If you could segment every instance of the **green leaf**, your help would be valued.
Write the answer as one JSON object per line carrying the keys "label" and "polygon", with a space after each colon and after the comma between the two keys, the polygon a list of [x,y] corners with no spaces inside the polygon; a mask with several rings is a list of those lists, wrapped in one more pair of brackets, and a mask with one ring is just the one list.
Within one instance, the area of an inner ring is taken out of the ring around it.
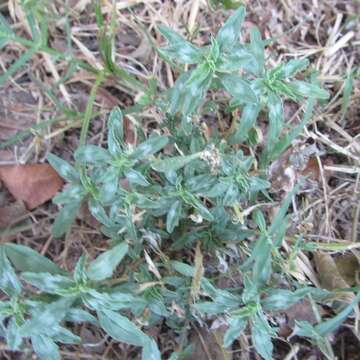
{"label": "green leaf", "polygon": [[4,245],[6,249],[6,254],[14,266],[16,270],[23,272],[48,272],[52,274],[62,274],[67,273],[57,266],[57,265],[47,258],[41,255],[34,250],[26,246],[22,245],[8,243]]}
{"label": "green leaf", "polygon": [[123,117],[121,109],[118,107],[114,107],[111,112],[108,119],[108,149],[111,155],[115,157],[122,153],[124,142]]}
{"label": "green leaf", "polygon": [[133,169],[130,169],[125,175],[131,184],[134,184],[142,186],[149,186],[150,184],[147,180],[140,172]]}
{"label": "green leaf", "polygon": [[115,200],[117,196],[117,192],[119,185],[119,171],[117,168],[113,167],[108,167],[110,168],[106,169],[102,177],[101,176],[102,183],[99,189],[99,192],[98,197],[101,202],[106,205],[106,204],[110,204]]}
{"label": "green leaf", "polygon": [[142,352],[142,360],[161,360],[161,355],[155,340],[151,339],[150,339],[144,344]]}
{"label": "green leaf", "polygon": [[266,233],[267,226],[266,225],[266,220],[262,211],[258,209],[257,209],[253,211],[252,215],[252,219],[254,222],[258,227],[261,233]]}
{"label": "green leaf", "polygon": [[325,336],[336,330],[348,317],[354,310],[354,307],[359,305],[357,305],[360,299],[360,293],[358,293],[354,300],[340,312],[337,315],[330,319],[322,322],[315,326],[315,328],[316,332],[320,334],[321,336]]}
{"label": "green leaf", "polygon": [[74,202],[67,204],[61,208],[53,224],[52,233],[52,235],[56,238],[60,237],[66,233],[70,228],[76,217],[80,207],[81,203],[82,202],[78,202],[74,201]]}
{"label": "green leaf", "polygon": [[82,185],[73,185],[65,188],[62,192],[57,194],[51,201],[55,204],[67,204],[71,203],[76,202],[78,203],[82,201],[86,194],[86,192]]}
{"label": "green leaf", "polygon": [[69,278],[61,275],[55,275],[45,272],[34,273],[32,272],[23,272],[20,277],[26,282],[45,292],[62,295],[66,294],[66,290],[75,287],[75,283]]}
{"label": "green leaf", "polygon": [[138,327],[127,318],[114,311],[104,309],[98,312],[97,311],[100,325],[113,339],[133,345],[138,346],[144,346],[149,341],[149,337],[142,332]]}
{"label": "green leaf", "polygon": [[310,323],[306,321],[296,321],[295,319],[296,326],[295,331],[296,335],[309,338],[312,339],[316,346],[318,346],[321,351],[329,360],[333,358],[332,354],[329,354],[329,349],[327,345],[327,339],[320,335]]}
{"label": "green leaf", "polygon": [[73,274],[73,278],[77,285],[78,284],[86,284],[88,280],[87,271],[86,273],[87,260],[87,256],[86,254],[82,254],[78,260],[75,267]]}
{"label": "green leaf", "polygon": [[45,335],[33,335],[32,337],[31,335],[31,340],[33,348],[37,356],[42,360],[61,360],[59,349],[55,342],[49,337]]}
{"label": "green leaf", "polygon": [[256,60],[252,65],[253,72],[258,75],[260,75],[263,73],[265,56],[264,55],[264,42],[261,37],[261,33],[257,27],[252,27],[250,31],[250,48]]}
{"label": "green leaf", "polygon": [[244,103],[257,104],[258,100],[256,95],[250,86],[250,83],[239,76],[234,74],[224,74],[220,76],[220,78],[222,83],[224,87],[234,99],[232,100],[237,106]]}
{"label": "green leaf", "polygon": [[217,178],[208,174],[204,174],[200,175],[197,175],[187,179],[186,178],[185,187],[189,192],[203,194],[204,192],[208,192],[217,182]]}
{"label": "green leaf", "polygon": [[257,352],[266,360],[271,360],[273,359],[272,354],[273,350],[273,346],[270,335],[258,320],[257,322],[257,320],[253,322],[252,330],[251,328],[252,334],[252,342]]}
{"label": "green leaf", "polygon": [[342,100],[342,105],[341,109],[342,113],[342,117],[344,117],[345,116],[348,109],[350,103],[350,99],[353,87],[353,82],[354,74],[351,72],[347,77],[344,83],[343,93]]}
{"label": "green leaf", "polygon": [[240,6],[235,12],[225,23],[221,28],[218,33],[216,38],[222,50],[226,50],[230,49],[239,41],[240,35],[240,29],[244,20],[245,16],[245,6]]}
{"label": "green leaf", "polygon": [[206,301],[202,302],[198,302],[192,306],[197,311],[202,314],[205,315],[217,315],[222,314],[228,310],[228,306],[225,304],[217,303],[215,302]]}
{"label": "green leaf", "polygon": [[270,182],[259,177],[258,177],[252,176],[254,177],[250,177],[249,182],[249,191],[252,192],[257,192],[265,190],[271,187],[271,183]]}
{"label": "green leaf", "polygon": [[171,265],[174,270],[187,277],[194,277],[195,271],[195,269],[191,266],[182,262],[173,260],[175,261],[171,261]]}
{"label": "green leaf", "polygon": [[225,194],[223,198],[223,204],[226,206],[230,206],[237,202],[239,198],[239,191],[237,186],[233,183],[229,183]]}
{"label": "green leaf", "polygon": [[262,285],[267,281],[271,274],[271,265],[272,259],[271,252],[272,248],[271,244],[265,235],[263,235],[258,239],[254,248],[251,255],[255,260],[252,270],[253,270],[252,277],[254,285],[258,287]]}
{"label": "green leaf", "polygon": [[65,321],[77,323],[81,324],[85,322],[88,322],[94,325],[98,326],[98,322],[95,316],[94,316],[88,312],[80,308],[73,308],[68,310],[64,319]]}
{"label": "green leaf", "polygon": [[56,328],[59,324],[64,318],[67,312],[71,307],[75,300],[75,297],[65,297],[51,303],[36,307],[32,312],[32,317],[26,321],[21,327],[21,333],[23,336],[42,335],[46,335],[50,336],[56,332]]}
{"label": "green leaf", "polygon": [[100,202],[95,199],[91,198],[88,203],[89,210],[90,212],[94,217],[96,219],[101,223],[106,226],[112,227],[113,223],[108,216],[104,208],[100,203]]}
{"label": "green leaf", "polygon": [[274,160],[291,145],[292,141],[298,136],[299,136],[301,132],[305,126],[311,119],[312,112],[314,107],[315,99],[308,99],[305,105],[305,112],[303,118],[299,124],[291,129],[290,131],[277,141],[272,150],[270,154],[267,154],[267,159],[265,159],[265,164],[267,160],[268,161],[272,161]]}
{"label": "green leaf", "polygon": [[158,27],[158,28],[162,35],[168,40],[169,44],[167,47],[159,49],[160,53],[162,53],[177,62],[181,64],[197,64],[203,60],[203,55],[201,50],[187,41],[181,36],[168,27],[162,25]]}
{"label": "green leaf", "polygon": [[288,83],[287,84],[288,87],[297,95],[302,97],[306,97],[325,100],[329,98],[329,93],[325,90],[321,88],[314,84],[298,80],[295,80]]}
{"label": "green leaf", "polygon": [[300,186],[296,185],[292,191],[287,195],[285,199],[282,203],[280,208],[273,219],[269,229],[268,230],[268,235],[273,236],[281,226],[285,219],[287,211],[291,202],[292,198],[297,192]]}
{"label": "green leaf", "polygon": [[16,317],[12,317],[9,321],[6,328],[5,333],[6,344],[14,351],[16,351],[20,350],[20,347],[23,341],[23,338],[20,332],[20,328],[16,321]]}
{"label": "green leaf", "polygon": [[[175,84],[171,89],[169,93],[169,104],[167,111],[172,115],[179,113],[183,116],[186,122],[191,121],[188,117],[196,111],[202,103],[205,93],[210,85],[212,78],[212,73],[207,65],[208,64],[201,64],[195,70],[190,70],[182,74],[177,80]],[[188,83],[189,79],[192,79],[190,84]]]}
{"label": "green leaf", "polygon": [[175,171],[183,167],[192,161],[199,158],[201,155],[201,153],[197,153],[189,155],[170,157],[153,161],[151,165],[151,166],[155,171],[162,172],[166,172]]}
{"label": "green leaf", "polygon": [[281,64],[280,66],[273,70],[277,79],[280,80],[286,79],[292,77],[297,74],[297,73],[306,69],[309,65],[309,60],[305,59],[300,60],[296,59],[292,59],[294,60],[291,60],[285,64]]}
{"label": "green leaf", "polygon": [[242,68],[245,69],[252,68],[252,64],[257,61],[256,60],[254,55],[249,48],[243,45],[238,44],[234,46],[229,53],[222,53],[219,59],[216,64],[216,71],[222,73],[233,73],[238,71]]}
{"label": "green leaf", "polygon": [[126,293],[123,291],[105,292],[101,292],[91,289],[87,293],[83,298],[84,303],[91,309],[94,309],[100,311],[104,309],[114,310],[129,309],[133,311],[139,309],[139,312],[143,311],[148,302],[145,299],[138,295],[134,297],[132,294]]}
{"label": "green leaf", "polygon": [[144,160],[162,149],[168,144],[169,138],[165,136],[153,136],[149,138],[149,139],[142,143],[138,145],[136,149],[132,152],[131,157],[132,158],[138,160]]}
{"label": "green leaf", "polygon": [[47,159],[52,167],[55,169],[58,174],[66,180],[70,182],[78,182],[80,179],[79,175],[74,167],[72,166],[64,160],[53,154],[49,153],[47,157]]}
{"label": "green leaf", "polygon": [[180,200],[176,200],[171,206],[167,214],[166,221],[166,228],[167,232],[172,233],[174,229],[178,224],[181,216],[182,208],[182,203]]}
{"label": "green leaf", "polygon": [[210,212],[197,198],[193,197],[191,203],[191,204],[201,216],[205,219],[209,221],[214,221],[214,217]]}
{"label": "green leaf", "polygon": [[235,132],[230,138],[229,141],[230,144],[240,143],[247,140],[250,129],[255,125],[260,109],[260,105],[254,105],[248,104],[243,108],[241,116],[240,121]]}
{"label": "green leaf", "polygon": [[262,156],[264,162],[270,157],[273,150],[279,140],[280,133],[284,125],[284,121],[283,106],[281,98],[277,95],[275,93],[271,92],[268,96],[267,104],[269,109],[269,124],[267,132],[266,143],[265,150]]}
{"label": "green leaf", "polygon": [[88,277],[92,280],[97,281],[101,281],[106,279],[112,276],[116,268],[121,261],[127,253],[129,249],[127,244],[124,242],[117,245],[111,249],[105,252],[100,255],[93,261],[89,265],[87,272]]}
{"label": "green leaf", "polygon": [[108,151],[98,146],[94,145],[82,145],[76,150],[74,154],[75,160],[81,164],[89,163],[92,164],[103,164],[111,160],[111,157]]}
{"label": "green leaf", "polygon": [[228,347],[231,346],[234,341],[239,337],[241,332],[245,329],[247,324],[247,320],[246,318],[242,316],[238,316],[234,315],[229,320],[229,326],[224,336],[224,347]]}
{"label": "green leaf", "polygon": [[268,293],[266,298],[261,301],[262,306],[264,310],[275,311],[284,310],[296,303],[303,298],[308,294],[312,292],[313,288],[305,287],[294,292],[284,289],[271,289]]}
{"label": "green leaf", "polygon": [[6,255],[6,249],[4,246],[0,246],[0,289],[6,294],[11,297],[17,295],[21,293],[21,284],[16,275]]}
{"label": "green leaf", "polygon": [[53,329],[55,330],[51,337],[54,341],[59,342],[65,344],[80,344],[82,339],[78,336],[74,334],[69,330],[61,326],[57,326]]}

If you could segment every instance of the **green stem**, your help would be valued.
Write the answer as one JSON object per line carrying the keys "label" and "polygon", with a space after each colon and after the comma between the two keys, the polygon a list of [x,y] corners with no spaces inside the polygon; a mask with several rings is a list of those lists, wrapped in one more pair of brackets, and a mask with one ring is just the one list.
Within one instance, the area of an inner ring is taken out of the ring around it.
{"label": "green stem", "polygon": [[80,145],[84,145],[85,144],[91,118],[92,116],[93,105],[96,97],[97,91],[102,82],[104,81],[105,77],[105,73],[102,71],[97,74],[95,82],[91,90],[85,113],[82,127],[80,137]]}

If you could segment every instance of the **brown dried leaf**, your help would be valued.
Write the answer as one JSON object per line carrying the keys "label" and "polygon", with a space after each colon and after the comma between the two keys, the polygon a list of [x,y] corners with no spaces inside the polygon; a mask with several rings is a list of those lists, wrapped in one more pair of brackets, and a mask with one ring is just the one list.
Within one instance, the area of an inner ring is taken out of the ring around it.
{"label": "brown dried leaf", "polygon": [[22,201],[18,201],[13,203],[8,206],[0,208],[0,229],[3,229],[8,227],[14,224],[20,220],[18,219],[23,217],[22,216],[26,214],[27,211],[23,202]]}
{"label": "brown dried leaf", "polygon": [[26,205],[29,209],[33,209],[52,198],[63,186],[63,181],[54,169],[48,164],[30,164],[28,165],[10,165],[0,166],[0,179],[5,185],[15,199],[24,201]]}
{"label": "brown dried leaf", "polygon": [[200,242],[198,242],[196,247],[195,256],[195,271],[192,283],[191,289],[191,293],[192,297],[194,300],[198,298],[200,290],[201,280],[204,272],[203,259],[203,255],[202,255],[200,246],[201,246]]}
{"label": "brown dried leaf", "polygon": [[208,330],[204,328],[196,329],[196,331],[193,331],[191,336],[190,341],[194,349],[191,355],[186,358],[186,360],[232,360],[232,353],[224,348],[222,344],[222,340],[226,330],[225,326],[220,327],[215,330]]}
{"label": "brown dried leaf", "polygon": [[14,136],[17,132],[33,125],[36,120],[36,111],[34,110],[36,105],[36,100],[30,92],[11,88],[12,87],[3,87],[0,91],[0,140],[7,140],[12,136]]}
{"label": "brown dried leaf", "polygon": [[136,143],[136,132],[133,125],[129,119],[125,116],[123,121],[124,127],[125,143],[128,144],[135,145]]}
{"label": "brown dried leaf", "polygon": [[360,266],[359,259],[352,253],[346,253],[339,256],[337,256],[334,260],[335,262],[339,272],[344,280],[351,286],[353,286],[357,285],[357,279],[359,279],[360,270]]}
{"label": "brown dried leaf", "polygon": [[283,312],[286,318],[282,321],[279,321],[280,325],[280,329],[279,330],[278,335],[285,338],[289,336],[292,332],[295,326],[295,321],[306,321],[311,324],[315,324],[317,322],[309,300],[304,299],[291,306]]}
{"label": "brown dried leaf", "polygon": [[312,191],[316,185],[316,183],[320,178],[320,169],[316,157],[312,156],[316,151],[316,149],[309,147],[299,147],[301,148],[292,147],[286,151],[276,160],[270,165],[270,177],[272,184],[272,188],[276,191],[284,191],[287,193],[291,191],[300,177],[306,177],[307,179],[303,186],[302,191]]}
{"label": "brown dried leaf", "polygon": [[[318,251],[314,253],[314,258],[317,270],[318,276],[321,286],[328,290],[333,290],[339,288],[348,288],[349,284],[345,281],[340,272],[332,256],[324,252]],[[355,296],[351,293],[338,294],[337,299],[347,302],[351,302]]]}

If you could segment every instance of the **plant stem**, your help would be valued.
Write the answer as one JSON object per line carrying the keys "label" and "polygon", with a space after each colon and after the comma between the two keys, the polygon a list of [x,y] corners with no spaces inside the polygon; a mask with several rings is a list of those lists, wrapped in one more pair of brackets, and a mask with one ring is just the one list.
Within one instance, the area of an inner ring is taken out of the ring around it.
{"label": "plant stem", "polygon": [[85,113],[82,127],[80,137],[80,145],[84,145],[85,144],[88,131],[93,108],[93,105],[96,97],[97,91],[102,82],[104,81],[105,77],[105,73],[102,71],[97,74],[95,82],[91,90]]}

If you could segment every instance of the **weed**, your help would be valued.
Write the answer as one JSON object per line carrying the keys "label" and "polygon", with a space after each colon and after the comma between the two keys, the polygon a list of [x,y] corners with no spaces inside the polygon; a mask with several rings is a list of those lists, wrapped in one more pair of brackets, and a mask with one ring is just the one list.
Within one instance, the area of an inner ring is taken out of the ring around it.
{"label": "weed", "polygon": [[[245,16],[245,7],[240,7],[226,22],[207,47],[198,48],[166,26],[158,28],[169,44],[156,50],[161,57],[181,71],[175,85],[163,93],[158,93],[153,85],[148,89],[117,66],[112,58],[112,29],[102,34],[100,47],[104,62],[104,69],[91,69],[97,75],[84,116],[79,148],[74,153],[74,166],[51,153],[48,157],[49,162],[69,184],[53,200],[62,207],[53,225],[53,235],[58,238],[68,232],[82,203],[86,202],[92,215],[102,224],[101,230],[110,240],[110,248],[91,262],[86,255],[80,257],[73,273],[66,272],[49,260],[27,247],[13,244],[0,245],[0,287],[9,299],[0,302],[1,334],[13,350],[23,350],[29,338],[34,350],[41,359],[60,359],[58,343],[77,344],[82,340],[67,328],[69,324],[87,322],[100,327],[115,340],[143,348],[143,359],[160,359],[160,352],[154,339],[141,330],[141,325],[154,326],[165,320],[167,325],[182,336],[180,346],[169,358],[180,359],[189,349],[185,346],[188,323],[197,322],[204,324],[208,318],[224,317],[228,326],[224,339],[224,347],[228,349],[246,327],[250,329],[252,342],[257,352],[265,359],[272,359],[273,339],[278,333],[270,319],[270,314],[285,309],[306,297],[320,302],[329,296],[330,292],[301,284],[288,276],[284,269],[285,259],[281,247],[290,219],[287,211],[298,187],[288,194],[272,219],[268,218],[262,208],[262,201],[271,199],[271,186],[267,178],[268,165],[283,152],[300,133],[309,120],[316,100],[326,100],[329,94],[318,86],[315,73],[310,69],[305,73],[312,76],[310,81],[296,80],[295,76],[309,68],[308,60],[293,60],[270,69],[266,68],[264,49],[268,43],[256,27],[251,29],[249,42],[240,41],[240,28]],[[85,143],[97,89],[110,74],[120,77],[134,88],[145,92],[141,106],[156,105],[163,115],[161,127],[135,146],[126,143],[124,134],[123,111],[114,107],[108,118],[107,148]],[[214,131],[210,136],[203,131],[201,117],[209,106],[206,95],[210,92],[227,93],[227,100],[219,103],[227,114],[234,114],[241,109],[241,119],[234,121],[228,134]],[[317,344],[327,358],[332,356],[326,337],[346,319],[359,299],[358,296],[332,319],[323,321],[314,326],[305,322],[298,322],[297,334],[308,338]],[[221,289],[203,263],[203,252],[229,254],[229,274],[236,271],[241,277],[241,287]],[[5,35],[29,48],[0,80],[4,81],[36,51],[50,52],[43,35],[35,33],[32,40],[19,39],[8,28]],[[283,109],[284,99],[298,103],[303,110],[303,120],[291,127],[287,124]],[[261,141],[256,135],[256,122],[260,113],[266,113],[269,119],[261,152],[240,150],[251,149]],[[177,261],[179,250],[196,248],[194,260]],[[96,7],[98,26],[105,26],[100,7]],[[279,278],[288,278],[288,288],[284,288]],[[120,279],[116,270],[120,263],[122,271]],[[120,179],[127,179],[128,186],[124,186]]]}

